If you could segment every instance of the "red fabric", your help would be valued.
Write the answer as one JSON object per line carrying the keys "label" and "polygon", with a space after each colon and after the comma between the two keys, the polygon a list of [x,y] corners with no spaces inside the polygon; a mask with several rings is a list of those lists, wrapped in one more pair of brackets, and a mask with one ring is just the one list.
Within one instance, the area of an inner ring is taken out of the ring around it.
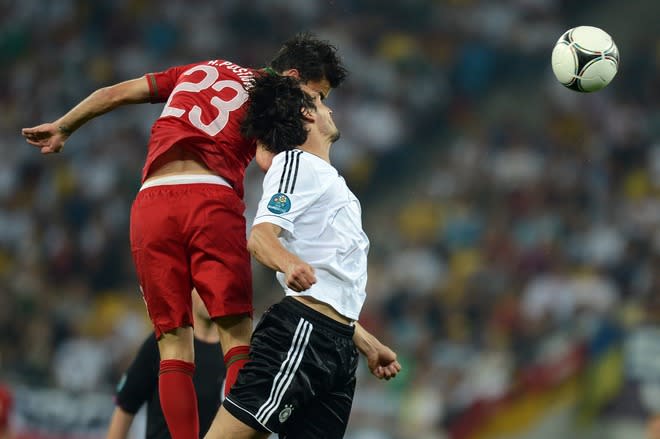
{"label": "red fabric", "polygon": [[172,439],[199,439],[199,421],[196,392],[193,384],[194,364],[179,360],[162,360],[160,364],[159,379],[159,393],[162,410],[171,435]]}
{"label": "red fabric", "polygon": [[224,356],[224,360],[226,367],[225,387],[224,391],[226,397],[231,389],[237,378],[239,372],[242,368],[249,360],[249,346],[237,346],[230,349]]}
{"label": "red fabric", "polygon": [[139,192],[132,206],[130,232],[131,248],[138,278],[157,337],[173,329],[192,325],[192,304],[191,293],[193,286],[197,289],[211,317],[217,317],[252,313],[252,280],[250,258],[247,249],[244,212],[244,204],[234,191],[225,186],[212,184],[158,185]]}
{"label": "red fabric", "polygon": [[9,421],[11,413],[13,406],[13,399],[11,391],[6,387],[4,385],[0,385],[0,432],[7,431],[9,426]]}
{"label": "red fabric", "polygon": [[210,169],[230,182],[239,196],[243,198],[243,180],[246,167],[254,157],[256,150],[255,143],[250,139],[245,139],[240,132],[240,125],[245,116],[247,101],[246,88],[257,71],[253,69],[241,67],[228,61],[214,60],[182,66],[176,66],[162,72],[146,74],[146,78],[149,83],[152,102],[162,102],[167,101],[160,118],[153,125],[142,177],[146,178],[154,161],[174,144],[178,144],[188,148],[199,156]]}

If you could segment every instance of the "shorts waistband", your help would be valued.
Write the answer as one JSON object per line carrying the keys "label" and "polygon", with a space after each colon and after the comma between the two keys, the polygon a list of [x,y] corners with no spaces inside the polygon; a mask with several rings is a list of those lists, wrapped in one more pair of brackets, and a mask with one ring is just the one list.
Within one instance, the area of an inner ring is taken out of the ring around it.
{"label": "shorts waistband", "polygon": [[185,174],[181,175],[171,175],[152,179],[146,182],[141,186],[140,191],[144,189],[156,186],[168,185],[191,184],[214,184],[226,186],[231,188],[232,187],[230,183],[222,177],[217,175],[197,174],[190,174],[188,175]]}
{"label": "shorts waistband", "polygon": [[311,308],[291,297],[285,297],[280,303],[284,309],[292,313],[303,317],[316,325],[322,326],[326,329],[336,333],[342,336],[352,337],[354,333],[354,326],[344,324],[333,319]]}

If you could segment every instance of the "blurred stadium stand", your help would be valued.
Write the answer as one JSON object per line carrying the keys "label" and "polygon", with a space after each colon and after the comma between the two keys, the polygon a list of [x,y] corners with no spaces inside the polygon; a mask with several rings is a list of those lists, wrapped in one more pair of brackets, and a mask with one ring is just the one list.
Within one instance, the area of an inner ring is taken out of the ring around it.
{"label": "blurred stadium stand", "polygon": [[[660,411],[660,38],[657,31],[658,1],[476,0],[227,0],[220,2],[197,0],[23,0],[0,2],[0,137],[0,378],[15,393],[12,426],[21,438],[101,438],[111,413],[113,387],[149,328],[135,279],[128,242],[128,211],[136,192],[150,126],[161,107],[146,105],[120,109],[86,125],[70,139],[63,154],[43,158],[20,138],[20,128],[53,119],[96,88],[173,65],[218,57],[249,65],[264,65],[283,40],[298,30],[310,30],[336,43],[352,73],[347,84],[328,99],[343,135],[331,156],[363,203],[365,227],[371,239],[370,278],[363,323],[397,349],[406,371],[393,382],[377,382],[362,366],[348,439],[447,439],[643,438],[646,421]],[[584,24],[602,27],[613,36],[621,52],[620,72],[607,90],[583,96],[563,88],[553,78],[549,64],[551,47],[565,29]],[[257,315],[281,295],[269,271],[254,265]],[[251,167],[246,184],[249,221],[261,191],[260,172]]]}

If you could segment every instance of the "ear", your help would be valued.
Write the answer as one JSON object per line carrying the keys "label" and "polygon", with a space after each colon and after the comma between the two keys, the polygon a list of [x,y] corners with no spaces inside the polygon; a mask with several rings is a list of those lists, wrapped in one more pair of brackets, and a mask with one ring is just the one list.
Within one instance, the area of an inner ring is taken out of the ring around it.
{"label": "ear", "polygon": [[304,120],[309,123],[314,123],[315,119],[315,112],[308,108],[303,108],[305,107],[301,108],[301,112]]}
{"label": "ear", "polygon": [[300,79],[300,75],[298,70],[294,68],[295,69],[288,69],[283,71],[282,74],[284,76],[288,76],[293,77],[299,80]]}

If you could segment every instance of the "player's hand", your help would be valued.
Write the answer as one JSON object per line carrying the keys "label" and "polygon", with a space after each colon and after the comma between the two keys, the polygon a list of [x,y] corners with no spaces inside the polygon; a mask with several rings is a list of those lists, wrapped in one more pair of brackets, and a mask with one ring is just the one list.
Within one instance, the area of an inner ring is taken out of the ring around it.
{"label": "player's hand", "polygon": [[47,123],[30,128],[22,128],[22,134],[28,143],[39,148],[42,154],[56,153],[60,152],[69,136],[63,132],[56,123]]}
{"label": "player's hand", "polygon": [[301,292],[311,288],[312,285],[316,283],[316,279],[313,267],[306,263],[300,260],[290,262],[284,273],[287,287],[297,292]]}
{"label": "player's hand", "polygon": [[378,378],[388,380],[395,377],[401,370],[401,366],[397,359],[396,353],[386,346],[382,344],[379,344],[376,349],[366,354],[367,363],[370,370],[373,375]]}

